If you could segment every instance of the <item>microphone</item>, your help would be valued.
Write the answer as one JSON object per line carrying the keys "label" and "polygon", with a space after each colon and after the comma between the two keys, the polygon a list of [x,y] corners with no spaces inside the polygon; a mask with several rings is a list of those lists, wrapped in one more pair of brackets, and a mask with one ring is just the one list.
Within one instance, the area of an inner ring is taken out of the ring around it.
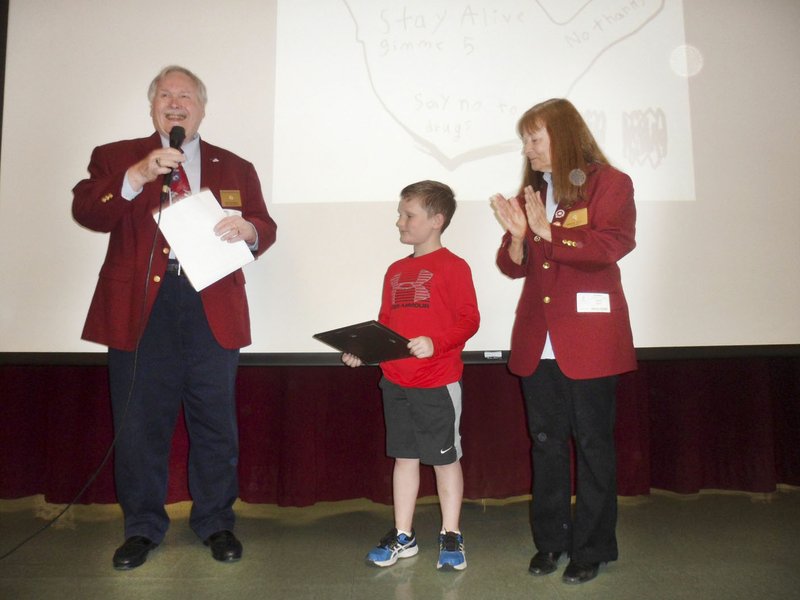
{"label": "microphone", "polygon": [[[169,144],[171,148],[180,149],[181,146],[185,138],[185,129],[181,126],[177,125],[172,127],[169,137]],[[174,169],[173,169],[164,175],[162,186],[161,199],[162,205],[169,198],[170,182]]]}
{"label": "microphone", "polygon": [[171,148],[180,149],[186,135],[185,130],[182,126],[176,126],[171,129],[169,138],[170,138],[169,144]]}

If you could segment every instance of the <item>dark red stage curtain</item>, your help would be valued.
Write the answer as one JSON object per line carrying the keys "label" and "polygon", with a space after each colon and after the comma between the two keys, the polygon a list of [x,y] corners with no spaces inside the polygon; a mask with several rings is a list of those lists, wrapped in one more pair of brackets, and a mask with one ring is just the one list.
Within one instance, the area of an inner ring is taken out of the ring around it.
{"label": "dark red stage curtain", "polygon": [[[800,357],[642,362],[638,371],[620,377],[617,416],[617,439],[619,494],[629,496],[649,493],[651,487],[686,493],[712,488],[761,492],[772,492],[778,483],[800,485]],[[391,502],[391,460],[384,455],[384,434],[377,368],[350,369],[342,366],[284,367],[242,366],[237,384],[241,449],[240,468],[240,497],[247,502],[294,506],[361,497],[384,503]],[[107,373],[104,366],[4,366],[0,366],[0,498],[8,499],[43,493],[48,502],[70,502],[99,466],[112,439]],[[502,364],[466,365],[462,430],[466,498],[508,498],[530,492],[530,448],[518,380]],[[188,440],[182,420],[178,424],[173,444],[169,501],[187,500],[186,463]],[[114,503],[113,466],[108,463],[80,499],[81,503]],[[431,468],[423,468],[420,494],[436,493]]]}
{"label": "dark red stage curtain", "polygon": [[642,364],[649,391],[649,409],[651,420],[651,487],[691,494],[705,488],[759,492],[773,492],[778,483],[800,485],[800,359],[794,358],[743,359],[648,362]]}

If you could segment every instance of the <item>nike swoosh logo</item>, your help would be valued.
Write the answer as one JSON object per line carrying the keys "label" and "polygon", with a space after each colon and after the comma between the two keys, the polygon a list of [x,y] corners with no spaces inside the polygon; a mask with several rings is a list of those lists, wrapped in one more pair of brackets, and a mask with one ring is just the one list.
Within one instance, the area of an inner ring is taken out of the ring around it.
{"label": "nike swoosh logo", "polygon": [[453,449],[453,446],[450,447],[444,450],[440,450],[440,454],[444,454]]}

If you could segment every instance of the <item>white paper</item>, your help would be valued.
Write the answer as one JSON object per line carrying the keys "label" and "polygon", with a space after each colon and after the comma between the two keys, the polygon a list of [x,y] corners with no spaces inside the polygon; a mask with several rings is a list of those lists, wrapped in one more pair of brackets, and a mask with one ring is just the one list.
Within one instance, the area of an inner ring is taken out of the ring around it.
{"label": "white paper", "polygon": [[[194,288],[199,291],[254,260],[253,256],[247,245],[243,240],[233,243],[221,240],[213,231],[214,226],[226,216],[224,211],[210,191],[205,189],[199,193],[182,199],[161,210],[160,228]],[[158,220],[157,212],[153,217]]]}

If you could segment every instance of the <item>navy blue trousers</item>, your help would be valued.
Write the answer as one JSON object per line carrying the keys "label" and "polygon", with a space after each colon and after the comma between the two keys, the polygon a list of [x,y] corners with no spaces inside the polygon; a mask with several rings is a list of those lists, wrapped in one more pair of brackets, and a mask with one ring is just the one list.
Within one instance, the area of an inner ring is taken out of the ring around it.
{"label": "navy blue trousers", "polygon": [[[574,560],[582,562],[608,562],[619,558],[615,532],[617,517],[616,476],[616,456],[614,438],[617,376],[583,380],[571,380],[561,372],[555,360],[542,360],[534,374],[521,379],[532,445],[533,480],[531,520],[534,543],[539,552],[568,552]],[[574,442],[576,469],[576,500],[574,516],[571,509],[571,438]]]}
{"label": "navy blue trousers", "polygon": [[235,403],[235,381],[240,351],[221,348],[211,333],[200,298],[185,276],[165,274],[137,353],[110,349],[108,357],[113,416],[117,439],[115,449],[115,480],[117,496],[124,513],[126,538],[140,534],[160,544],[170,523],[165,510],[171,443],[179,411],[182,406],[189,437],[188,482],[193,503],[190,515],[190,526],[202,540],[222,529],[232,530],[234,523],[233,504],[238,495],[238,434]]}

